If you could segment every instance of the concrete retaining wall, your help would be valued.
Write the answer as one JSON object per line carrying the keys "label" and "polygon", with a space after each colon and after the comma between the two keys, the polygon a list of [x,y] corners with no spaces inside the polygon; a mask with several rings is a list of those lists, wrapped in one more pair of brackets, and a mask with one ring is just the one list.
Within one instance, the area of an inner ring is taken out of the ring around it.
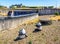
{"label": "concrete retaining wall", "polygon": [[7,19],[0,20],[0,31],[3,30],[10,29],[14,29],[23,24],[27,22],[25,21],[30,21],[34,19],[38,18],[38,14],[36,14],[34,15],[22,17],[17,18]]}

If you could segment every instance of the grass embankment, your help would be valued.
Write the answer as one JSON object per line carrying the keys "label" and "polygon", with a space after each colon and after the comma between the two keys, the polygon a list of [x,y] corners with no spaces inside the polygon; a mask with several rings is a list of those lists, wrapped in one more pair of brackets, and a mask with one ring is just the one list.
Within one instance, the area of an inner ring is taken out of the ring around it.
{"label": "grass embankment", "polygon": [[[39,32],[35,33],[32,32],[35,30],[35,23],[31,24],[27,25],[29,24],[25,25],[24,24],[19,26],[20,27],[14,28],[16,29],[7,30],[0,32],[0,44],[60,44],[60,25],[59,27],[60,23],[60,22],[53,22],[53,24],[51,25],[46,26],[48,25],[44,26],[43,25],[43,30]],[[27,34],[28,37],[22,40],[16,41],[13,40],[18,36],[18,31],[22,28],[24,28],[26,30]]]}
{"label": "grass embankment", "polygon": [[36,19],[29,20],[24,23],[26,24],[31,24],[39,22],[39,18],[34,18]]}
{"label": "grass embankment", "polygon": [[[18,25],[18,27],[15,28],[15,29],[12,29],[10,30],[9,28],[8,30],[0,31],[0,44],[10,44],[11,43],[12,44],[13,41],[16,37],[18,34],[19,29],[24,28],[26,27],[27,28],[26,25],[30,26],[29,25],[32,25],[38,22],[39,20],[38,18],[31,20],[27,21],[23,24],[22,25]],[[27,24],[25,25],[25,24]]]}

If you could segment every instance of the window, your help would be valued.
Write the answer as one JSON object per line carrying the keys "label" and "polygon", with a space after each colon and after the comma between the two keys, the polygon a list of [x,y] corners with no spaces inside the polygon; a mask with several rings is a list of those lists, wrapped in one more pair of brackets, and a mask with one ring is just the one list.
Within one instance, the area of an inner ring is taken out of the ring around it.
{"label": "window", "polygon": [[13,11],[9,11],[8,14],[8,16],[11,16],[12,12]]}

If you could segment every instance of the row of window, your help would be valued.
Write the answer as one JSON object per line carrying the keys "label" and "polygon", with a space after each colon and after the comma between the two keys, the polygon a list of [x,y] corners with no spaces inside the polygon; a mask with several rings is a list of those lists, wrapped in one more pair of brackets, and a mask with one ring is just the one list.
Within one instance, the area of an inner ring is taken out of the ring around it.
{"label": "row of window", "polygon": [[14,13],[15,17],[17,15],[24,15],[28,14],[35,13],[34,11],[14,11]]}
{"label": "row of window", "polygon": [[[23,15],[34,13],[36,13],[36,11],[15,11],[13,12],[14,16]],[[12,12],[13,11],[9,11],[8,14],[8,16],[11,16]]]}

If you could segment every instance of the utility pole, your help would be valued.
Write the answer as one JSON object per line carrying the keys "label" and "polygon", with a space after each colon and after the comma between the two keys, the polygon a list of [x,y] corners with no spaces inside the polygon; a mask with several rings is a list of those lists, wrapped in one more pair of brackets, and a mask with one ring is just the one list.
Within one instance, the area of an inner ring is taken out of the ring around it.
{"label": "utility pole", "polygon": [[56,12],[58,12],[57,9],[57,0],[56,1]]}

